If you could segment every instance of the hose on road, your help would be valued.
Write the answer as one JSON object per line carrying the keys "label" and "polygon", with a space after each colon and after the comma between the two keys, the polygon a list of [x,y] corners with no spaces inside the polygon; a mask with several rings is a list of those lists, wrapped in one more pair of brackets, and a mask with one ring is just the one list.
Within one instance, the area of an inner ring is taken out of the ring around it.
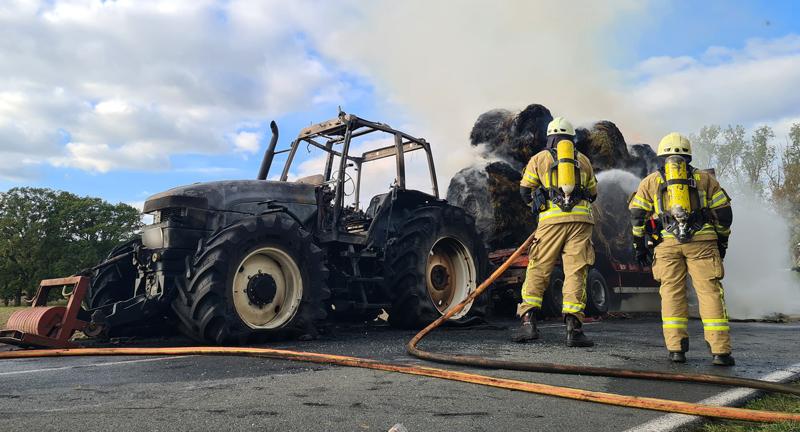
{"label": "hose on road", "polygon": [[[95,348],[40,350],[21,350],[0,352],[0,359],[71,356],[114,355],[230,355],[259,357],[340,365],[403,373],[447,379],[495,387],[620,406],[725,419],[763,422],[800,421],[800,414],[717,406],[652,398],[628,396],[498,378],[482,375],[429,367],[326,354],[258,348],[234,347],[189,347],[185,348]],[[736,386],[795,394],[800,394],[800,390],[784,385],[757,380],[698,374],[673,374],[665,373],[527,363],[493,361],[437,354],[418,350],[415,345],[429,332],[462,308],[490,285],[530,244],[535,235],[531,235],[525,243],[472,294],[455,308],[417,334],[410,342],[407,349],[410,355],[423,359],[445,363],[498,369],[650,379],[673,380]]]}

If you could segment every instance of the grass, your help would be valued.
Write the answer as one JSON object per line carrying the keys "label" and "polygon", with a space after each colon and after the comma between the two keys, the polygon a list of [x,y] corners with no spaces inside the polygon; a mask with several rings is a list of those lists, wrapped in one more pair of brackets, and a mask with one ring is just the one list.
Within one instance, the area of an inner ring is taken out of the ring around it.
{"label": "grass", "polygon": [[[694,431],[696,432],[781,432],[800,431],[800,424],[786,422],[769,424],[721,420],[712,420]],[[800,413],[800,397],[796,396],[779,393],[770,393],[761,398],[755,399],[747,403],[745,407],[751,409],[796,413]],[[800,387],[800,380],[791,384]]]}
{"label": "grass", "polygon": [[22,309],[26,308],[28,306],[24,306],[20,307],[0,307],[0,330],[5,329],[8,320],[11,315],[15,312]]}

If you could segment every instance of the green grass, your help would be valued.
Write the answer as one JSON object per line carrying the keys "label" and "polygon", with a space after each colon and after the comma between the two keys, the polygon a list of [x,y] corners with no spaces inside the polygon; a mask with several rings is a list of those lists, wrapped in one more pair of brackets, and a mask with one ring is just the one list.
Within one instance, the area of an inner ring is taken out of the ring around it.
{"label": "green grass", "polygon": [[8,320],[11,315],[18,310],[26,308],[27,306],[21,307],[0,307],[0,330],[5,329]]}
{"label": "green grass", "polygon": [[[779,432],[800,431],[800,423],[769,423],[771,424],[720,420],[714,420],[705,424],[694,431],[699,432]],[[751,409],[796,413],[800,413],[800,397],[796,396],[779,393],[771,393],[761,398],[755,399],[747,403],[745,407]],[[800,381],[791,384],[800,387]]]}

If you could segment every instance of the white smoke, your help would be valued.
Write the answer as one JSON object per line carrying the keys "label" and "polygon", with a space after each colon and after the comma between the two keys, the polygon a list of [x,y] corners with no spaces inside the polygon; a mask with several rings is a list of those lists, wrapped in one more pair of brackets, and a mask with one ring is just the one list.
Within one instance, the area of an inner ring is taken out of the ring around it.
{"label": "white smoke", "polygon": [[605,182],[611,182],[616,183],[624,190],[627,195],[626,198],[636,191],[641,180],[641,179],[630,172],[618,169],[614,169],[601,172],[596,175],[596,179],[599,185]]}
{"label": "white smoke", "polygon": [[790,234],[785,222],[780,217],[767,213],[762,203],[752,203],[742,199],[732,201],[734,217],[728,251],[724,261],[725,277],[722,282],[725,292],[726,305],[730,316],[738,319],[761,318],[782,314],[793,316],[800,315],[800,283],[795,272],[788,270],[792,267],[791,256],[786,246]]}

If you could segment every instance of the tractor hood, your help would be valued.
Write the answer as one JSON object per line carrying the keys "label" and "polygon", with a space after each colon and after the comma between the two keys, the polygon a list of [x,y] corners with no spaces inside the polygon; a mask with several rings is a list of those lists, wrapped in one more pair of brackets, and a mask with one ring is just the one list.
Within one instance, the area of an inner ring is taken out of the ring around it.
{"label": "tractor hood", "polygon": [[239,204],[248,203],[261,203],[272,199],[279,204],[316,204],[315,186],[310,184],[263,180],[227,180],[192,184],[171,189],[152,196],[147,199],[143,207],[143,212],[148,213],[161,209],[171,207],[187,207],[223,211],[228,210]]}

